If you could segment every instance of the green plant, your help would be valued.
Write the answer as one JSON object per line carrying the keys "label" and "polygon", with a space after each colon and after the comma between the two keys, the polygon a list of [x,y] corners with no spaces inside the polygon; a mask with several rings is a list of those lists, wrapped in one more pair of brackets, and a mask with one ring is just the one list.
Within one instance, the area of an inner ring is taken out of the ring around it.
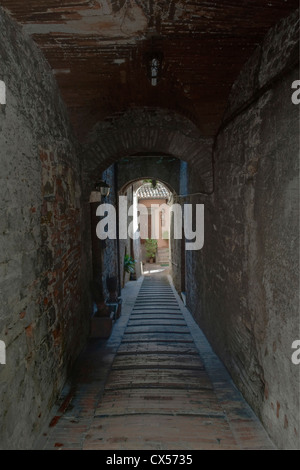
{"label": "green plant", "polygon": [[157,240],[153,239],[147,239],[145,242],[146,254],[148,258],[154,258],[156,255],[157,248],[158,244]]}
{"label": "green plant", "polygon": [[124,271],[128,273],[134,273],[135,269],[135,265],[136,261],[129,255],[127,253],[124,257]]}
{"label": "green plant", "polygon": [[155,188],[156,188],[157,184],[157,180],[153,179],[145,179],[144,181],[143,179],[143,184],[147,183],[151,183],[152,187]]}

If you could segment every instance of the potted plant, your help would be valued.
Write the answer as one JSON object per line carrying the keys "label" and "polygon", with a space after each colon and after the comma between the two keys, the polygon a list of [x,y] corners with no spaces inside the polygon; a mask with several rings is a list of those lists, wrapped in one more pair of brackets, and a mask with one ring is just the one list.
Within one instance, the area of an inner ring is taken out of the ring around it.
{"label": "potted plant", "polygon": [[123,287],[130,278],[130,275],[134,273],[135,271],[135,265],[136,261],[129,255],[127,253],[124,257],[124,270]]}
{"label": "potted plant", "polygon": [[155,261],[155,257],[156,257],[158,243],[157,240],[153,239],[147,239],[145,242],[146,255],[148,260],[152,263]]}

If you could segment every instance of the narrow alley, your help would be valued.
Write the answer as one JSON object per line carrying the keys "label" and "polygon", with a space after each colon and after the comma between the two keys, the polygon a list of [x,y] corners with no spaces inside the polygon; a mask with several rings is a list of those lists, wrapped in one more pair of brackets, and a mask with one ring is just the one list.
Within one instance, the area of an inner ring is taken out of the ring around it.
{"label": "narrow alley", "polygon": [[107,341],[92,340],[82,357],[78,361],[77,368],[65,393],[60,399],[60,405],[53,412],[53,417],[37,443],[37,449],[68,450],[72,449],[89,450],[197,450],[201,449],[216,450],[240,449],[263,450],[276,449],[258,419],[234,386],[223,366],[213,353],[200,329],[195,323],[170,282],[171,278],[163,272],[155,274],[149,273],[136,285],[133,281],[126,287],[124,318],[118,320],[111,338]]}
{"label": "narrow alley", "polygon": [[0,0],[0,450],[122,450],[265,449],[300,450],[300,380],[299,133],[300,127],[299,0]]}

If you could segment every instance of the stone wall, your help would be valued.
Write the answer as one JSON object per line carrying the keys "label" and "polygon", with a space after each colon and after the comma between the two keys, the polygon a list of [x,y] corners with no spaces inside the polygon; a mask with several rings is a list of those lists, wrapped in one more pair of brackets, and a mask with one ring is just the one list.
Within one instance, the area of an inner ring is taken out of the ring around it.
{"label": "stone wall", "polygon": [[[119,277],[118,264],[118,251],[117,240],[109,239],[104,240],[106,241],[99,241],[102,245],[103,254],[102,275],[102,280],[105,294],[107,299],[108,295],[106,284],[107,277],[115,276]],[[103,173],[103,178],[111,188],[109,196],[106,198],[105,202],[111,204],[117,209],[117,197],[118,197],[116,185],[116,177],[114,164]]]}
{"label": "stone wall", "polygon": [[[129,255],[129,256],[133,257],[133,251],[134,246],[133,241],[128,235],[127,239],[119,239],[120,259],[120,270],[121,286],[124,287],[126,283],[130,280],[130,273],[125,273],[124,268],[124,261],[125,255]],[[133,205],[134,185],[130,184],[122,193],[122,195],[127,197],[128,208]],[[127,217],[127,224],[128,228],[130,223],[131,224],[133,219],[131,217]],[[128,229],[127,232],[128,234]]]}
{"label": "stone wall", "polygon": [[31,448],[33,441],[48,417],[48,413],[65,381],[67,372],[80,350],[87,335],[88,323],[82,307],[87,301],[88,291],[85,274],[82,269],[84,254],[81,244],[82,221],[81,200],[81,179],[76,147],[69,128],[67,115],[49,66],[32,41],[24,35],[0,8],[0,79],[5,82],[7,90],[6,105],[0,105],[0,187],[1,197],[0,220],[0,339],[6,342],[7,365],[0,365],[0,445],[5,449],[20,449]]}
{"label": "stone wall", "polygon": [[300,448],[299,437],[299,367],[291,363],[292,342],[299,338],[299,185],[299,108],[291,102],[293,80],[299,79],[298,66],[294,60],[298,55],[298,15],[294,14],[274,28],[246,65],[233,88],[224,122],[215,143],[215,190],[213,196],[189,198],[191,202],[205,203],[205,241],[203,250],[188,254],[187,265],[188,305],[217,353],[226,365],[235,382],[262,421],[279,448],[290,449]]}
{"label": "stone wall", "polygon": [[193,166],[194,172],[191,176],[198,188],[205,191],[210,191],[212,187],[212,139],[203,137],[196,125],[188,119],[172,111],[158,108],[139,108],[129,110],[125,113],[98,123],[92,130],[86,143],[83,148],[83,158],[86,167],[90,168],[91,176],[97,171],[103,171],[115,162],[125,157],[139,155],[165,155],[186,161]]}
{"label": "stone wall", "polygon": [[[186,262],[186,258],[189,252],[185,252],[185,244],[184,233],[182,239],[174,239],[174,216],[172,211],[171,213],[170,236],[170,244],[172,256],[171,257],[171,273],[174,285],[178,293],[186,291],[185,280]],[[186,201],[186,195],[191,191],[199,189],[199,186],[195,183],[196,179],[195,171],[192,170],[192,166],[185,162],[181,161],[180,168],[180,181],[179,194],[173,196],[172,199],[171,204],[184,204]]]}

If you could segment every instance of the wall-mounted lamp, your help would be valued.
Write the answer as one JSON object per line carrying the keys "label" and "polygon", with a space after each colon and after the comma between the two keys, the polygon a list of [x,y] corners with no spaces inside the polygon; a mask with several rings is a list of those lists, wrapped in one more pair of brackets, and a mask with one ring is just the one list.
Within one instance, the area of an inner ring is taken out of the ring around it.
{"label": "wall-mounted lamp", "polygon": [[100,181],[95,184],[95,190],[100,192],[101,194],[101,196],[106,197],[109,195],[110,191],[110,186],[104,181]]}
{"label": "wall-mounted lamp", "polygon": [[147,71],[147,76],[152,86],[157,86],[158,83],[161,78],[162,67],[163,59],[163,55],[161,52],[157,51],[151,51],[150,53],[146,54],[145,59]]}
{"label": "wall-mounted lamp", "polygon": [[110,192],[110,187],[106,182],[101,180],[101,181],[96,182],[95,185],[94,191],[91,192],[89,203],[97,202],[101,202],[102,200],[102,198],[104,198],[108,196]]}

